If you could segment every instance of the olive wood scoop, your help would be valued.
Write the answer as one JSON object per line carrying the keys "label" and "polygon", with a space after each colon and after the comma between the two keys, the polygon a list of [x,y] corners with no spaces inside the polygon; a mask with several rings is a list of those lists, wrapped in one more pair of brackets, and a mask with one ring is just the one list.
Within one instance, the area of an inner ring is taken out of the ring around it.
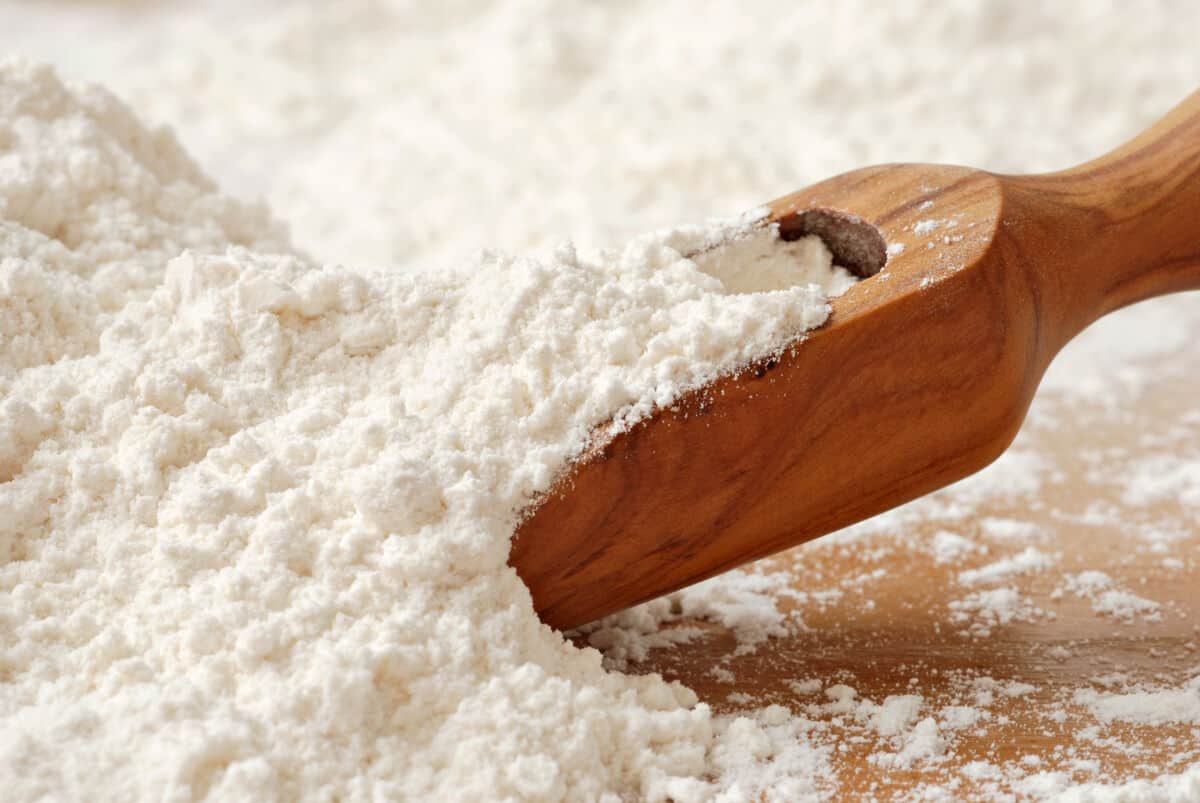
{"label": "olive wood scoop", "polygon": [[900,164],[871,167],[838,176],[772,202],[768,219],[784,241],[815,233],[823,237],[838,261],[865,278],[832,302],[829,320],[785,351],[685,395],[674,404],[586,453],[528,512],[517,530],[510,557],[545,623],[569,628],[847,526],[958,480],[993,462],[1014,439],[1046,367],[1070,338],[1110,311],[1152,296],[1200,288],[1200,95],[1197,91],[1141,136],[1103,157],[1069,170],[1043,175],[1009,176],[956,166]]}

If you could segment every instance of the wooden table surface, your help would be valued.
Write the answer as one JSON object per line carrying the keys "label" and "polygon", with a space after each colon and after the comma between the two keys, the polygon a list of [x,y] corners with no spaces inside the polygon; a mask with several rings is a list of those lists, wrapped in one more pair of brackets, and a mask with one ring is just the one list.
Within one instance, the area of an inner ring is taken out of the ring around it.
{"label": "wooden table surface", "polygon": [[[1073,782],[1151,778],[1200,762],[1200,724],[1103,723],[1075,694],[1114,692],[1142,683],[1178,688],[1200,673],[1200,350],[1200,293],[1125,312],[1106,332],[1065,355],[1074,378],[1042,390],[1011,453],[978,476],[855,528],[792,550],[757,566],[756,571],[788,571],[794,595],[780,594],[778,605],[803,619],[791,635],[775,638],[738,657],[733,632],[712,623],[687,623],[708,630],[708,637],[656,652],[632,671],[653,671],[684,682],[722,713],[778,702],[815,720],[812,741],[830,746],[833,775],[822,788],[845,796],[910,797],[935,785],[957,798],[990,796],[999,791],[1029,792],[1038,772],[1065,772]],[[986,712],[973,727],[941,728],[948,741],[944,756],[900,769],[870,756],[897,746],[828,710],[828,698],[806,679],[845,684],[876,704],[893,694],[922,694],[926,703],[921,715],[945,716],[947,705],[970,705]],[[1160,609],[1122,619],[1095,611],[1091,600],[1063,590],[1066,576],[1089,570],[1105,572],[1115,587],[1160,604]],[[1035,611],[989,628],[975,615],[956,622],[952,605],[978,590],[1013,587]],[[960,572],[1018,554],[1029,546],[1053,558],[1053,566],[991,583],[963,584]],[[1171,343],[1157,353],[1107,358],[1106,343],[1121,344],[1121,325],[1144,336],[1156,323],[1155,309],[1163,309]],[[953,533],[986,550],[938,565],[931,546],[938,532]],[[1185,302],[1199,312],[1179,314]],[[1062,388],[1083,383],[1089,392]]]}

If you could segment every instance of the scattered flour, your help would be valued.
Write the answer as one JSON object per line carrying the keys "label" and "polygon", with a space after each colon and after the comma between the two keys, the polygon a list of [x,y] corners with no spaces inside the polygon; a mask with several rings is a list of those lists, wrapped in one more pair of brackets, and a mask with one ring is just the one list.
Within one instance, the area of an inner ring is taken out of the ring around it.
{"label": "scattered flour", "polygon": [[1020,541],[1044,538],[1046,533],[1035,525],[1029,522],[1012,519],[993,517],[986,517],[979,522],[980,530],[989,538],[1005,541],[1014,540]]}
{"label": "scattered flour", "polygon": [[949,602],[951,622],[968,625],[965,633],[973,637],[982,638],[990,636],[995,628],[1019,622],[1032,622],[1043,612],[1013,586],[974,592],[961,599]]}
{"label": "scattered flour", "polygon": [[[88,739],[144,769],[121,796],[199,798],[291,796],[275,773],[291,765],[336,786],[341,761],[362,763],[362,780],[345,797],[402,796],[382,780],[457,749],[452,797],[556,798],[571,790],[619,789],[630,799],[799,800],[833,795],[832,760],[855,740],[879,738],[864,699],[812,718],[775,706],[713,717],[679,686],[602,674],[598,657],[538,631],[521,612],[488,617],[511,588],[488,581],[485,541],[465,534],[449,559],[406,550],[411,538],[381,533],[391,511],[455,518],[480,487],[502,499],[530,477],[502,479],[503,455],[475,453],[476,440],[438,444],[476,472],[448,496],[402,443],[424,413],[441,403],[460,422],[466,393],[421,397],[462,368],[429,351],[420,377],[392,377],[377,369],[426,321],[478,311],[480,353],[499,312],[468,296],[448,307],[399,309],[379,301],[397,281],[362,269],[315,268],[262,209],[220,196],[167,135],[137,126],[125,109],[95,89],[72,97],[43,73],[33,94],[14,91],[6,72],[0,137],[0,494],[26,493],[31,475],[58,472],[43,506],[4,507],[0,535],[0,761],[18,760],[29,794],[97,797],[87,773],[105,765],[77,752]],[[1195,86],[1194,4],[1167,0],[1136,18],[1084,1],[1020,11],[1007,2],[911,4],[881,14],[876,4],[712,4],[701,15],[685,0],[609,4],[514,2],[151,3],[0,3],[0,40],[119,90],[146,119],[168,121],[224,189],[266,198],[304,251],[327,261],[418,270],[450,264],[449,291],[469,266],[516,275],[573,261],[555,250],[556,237],[613,246],[648,228],[743,208],[860,164],[894,160],[949,161],[1014,172],[1055,168],[1110,148]],[[1118,408],[1171,362],[1134,366],[1133,360],[1183,352],[1193,341],[1194,297],[1125,309],[1075,340],[1046,376],[1043,391]],[[978,516],[996,494],[1031,500],[1054,478],[1038,453],[1017,448],[982,475],[871,527],[942,515],[957,533],[978,520],[981,551],[1006,538],[1053,543],[1055,527]],[[1067,800],[1196,800],[1200,794],[1197,768],[1129,784],[1102,783],[1094,767],[1073,775],[979,761],[924,787],[930,799],[957,799],[958,779]],[[1007,684],[968,683],[964,699],[912,721],[877,762],[919,770],[952,751],[955,734],[1002,721]],[[739,622],[739,649],[801,624],[775,604],[782,587],[751,588],[737,579],[693,590],[693,611],[721,624]],[[1124,505],[1189,504],[1195,497],[1195,458],[1168,455],[1130,471]],[[629,613],[631,636],[609,622],[608,666],[631,665],[682,620],[674,602]],[[315,357],[312,388],[298,387],[298,365],[320,341],[360,366],[342,394],[323,384],[339,373]],[[209,376],[202,360],[165,366],[167,340],[178,353],[237,354],[238,371]],[[356,389],[378,379],[369,396],[395,393],[415,410],[350,409]],[[425,614],[465,599],[478,614],[440,617],[437,636],[410,642]],[[1028,604],[1019,594],[975,600],[951,617]],[[436,694],[444,694],[443,731],[412,733]],[[101,534],[89,511],[117,511],[138,527]],[[188,339],[225,315],[230,338],[218,348]],[[11,579],[31,557],[56,579],[44,587]],[[466,256],[481,244],[543,254],[532,260]],[[395,481],[353,484],[375,459]],[[462,563],[444,582],[467,585],[444,601],[435,573]],[[399,597],[424,607],[412,622],[386,606]],[[718,254],[697,260],[700,272],[726,281]],[[978,550],[947,548],[943,561],[950,571]],[[173,292],[186,319],[161,328]],[[511,420],[512,411],[479,412],[472,425]],[[318,443],[314,453],[281,454],[292,439]],[[282,387],[298,409],[264,409]],[[122,607],[117,622],[99,616],[94,600]],[[629,354],[629,340],[579,347]],[[1091,518],[1119,522],[1127,511],[1112,505]],[[844,592],[809,593],[815,610]],[[55,762],[59,780],[26,772]],[[351,514],[328,522],[315,513],[337,508]],[[801,693],[820,692],[823,680],[806,678]],[[1157,549],[1178,536],[1155,531]],[[171,529],[195,519],[188,538]],[[131,616],[146,605],[160,618]]]}
{"label": "scattered flour", "polygon": [[907,735],[900,750],[894,753],[875,753],[869,758],[874,763],[885,767],[902,768],[909,768],[916,762],[933,760],[944,755],[947,743],[933,717],[926,717],[918,722]]}
{"label": "scattered flour", "polygon": [[675,623],[702,620],[717,622],[734,630],[738,645],[728,659],[751,652],[768,639],[787,635],[803,625],[799,618],[786,616],[780,609],[778,595],[795,580],[790,573],[782,572],[762,574],[733,570],[696,585],[594,622],[575,631],[591,646],[603,651],[606,667],[626,670],[630,663],[644,661],[652,650],[690,641],[705,635],[705,630],[692,626],[679,626]]}
{"label": "scattered flour", "polygon": [[933,553],[936,564],[956,563],[962,558],[970,553],[980,551],[980,547],[970,540],[964,537],[948,531],[940,531],[934,535],[932,546]]}
{"label": "scattered flour", "polygon": [[1173,500],[1191,510],[1200,511],[1200,462],[1180,456],[1162,455],[1143,460],[1136,465],[1122,500],[1127,504],[1141,507],[1166,499]]}
{"label": "scattered flour", "polygon": [[951,731],[969,728],[977,724],[986,716],[987,712],[971,706],[952,705],[941,708],[939,723],[942,729]]}
{"label": "scattered flour", "polygon": [[1200,675],[1179,688],[1140,689],[1117,693],[1100,692],[1090,689],[1079,690],[1074,696],[1074,703],[1087,706],[1096,718],[1107,724],[1117,721],[1151,724],[1178,723],[1200,725]]}
{"label": "scattered flour", "polygon": [[1070,785],[1064,782],[1057,785],[1055,789],[1049,790],[1055,803],[1131,803],[1150,800],[1156,803],[1189,803],[1200,798],[1200,764],[1177,774],[1167,774],[1151,780],[1139,780],[1121,784],[1112,784],[1097,782]]}
{"label": "scattered flour", "polygon": [[888,697],[872,716],[873,724],[880,735],[887,737],[895,736],[906,730],[916,718],[925,702],[920,695],[896,695]]}
{"label": "scattered flour", "polygon": [[960,572],[958,576],[959,582],[965,585],[972,585],[984,583],[994,583],[1006,581],[1017,575],[1026,574],[1046,569],[1054,564],[1055,558],[1032,547],[1028,547],[1020,553],[978,568]]}
{"label": "scattered flour", "polygon": [[1090,601],[1093,610],[1097,613],[1117,619],[1128,624],[1139,618],[1146,621],[1158,621],[1162,615],[1162,605],[1155,601],[1144,598],[1122,589],[1114,588],[1112,578],[1104,572],[1089,570],[1080,573],[1066,576],[1063,589],[1056,589],[1055,596],[1061,596],[1064,590]]}
{"label": "scattered flour", "polygon": [[722,734],[712,752],[713,770],[720,774],[724,788],[715,799],[724,803],[761,799],[773,803],[826,798],[833,781],[828,759],[832,748],[812,746],[809,734],[813,723],[795,716],[784,706],[771,705],[722,722]]}
{"label": "scattered flour", "polygon": [[[854,688],[845,684],[835,684],[824,689],[825,703],[810,703],[803,709],[809,717],[833,716],[835,722],[850,732],[868,730],[876,734],[890,749],[877,750],[867,757],[870,762],[882,767],[907,768],[917,763],[935,760],[945,752],[947,743],[933,717],[918,718],[926,703],[920,695],[895,695],[885,698],[882,704],[860,698]],[[806,721],[804,717],[797,717],[797,721]]]}

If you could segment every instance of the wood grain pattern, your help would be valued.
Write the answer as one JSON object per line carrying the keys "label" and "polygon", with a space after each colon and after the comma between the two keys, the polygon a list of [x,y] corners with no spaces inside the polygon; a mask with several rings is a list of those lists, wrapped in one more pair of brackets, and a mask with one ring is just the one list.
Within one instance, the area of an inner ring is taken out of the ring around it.
{"label": "wood grain pattern", "polygon": [[859,521],[971,474],[1001,454],[1015,435],[1048,362],[1068,340],[1105,312],[1153,295],[1200,287],[1200,96],[1198,92],[1140,137],[1101,159],[1064,172],[1038,176],[1001,176],[965,167],[885,164],[839,176],[773,202],[771,219],[784,225],[809,208],[828,209],[855,215],[875,225],[889,245],[904,244],[883,270],[833,301],[829,322],[781,355],[700,389],[610,442],[573,468],[521,524],[509,560],[526,581],[542,619],[558,628],[577,625]]}

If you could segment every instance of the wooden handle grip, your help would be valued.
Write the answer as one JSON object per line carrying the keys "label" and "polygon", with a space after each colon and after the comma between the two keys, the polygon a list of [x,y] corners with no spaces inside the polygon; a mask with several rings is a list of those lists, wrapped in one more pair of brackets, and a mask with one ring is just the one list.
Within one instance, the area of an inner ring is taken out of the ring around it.
{"label": "wooden handle grip", "polygon": [[1015,436],[1045,368],[1060,348],[1089,323],[1114,308],[1157,294],[1200,286],[1200,95],[1195,95],[1140,137],[1099,160],[1055,175],[1003,177],[967,168],[930,165],[884,165],[837,176],[770,204],[782,237],[810,232],[824,235],[843,261],[871,273],[883,244],[829,236],[834,223],[852,218],[877,230],[885,242],[914,243],[931,206],[962,228],[917,247],[896,251],[880,278],[864,281],[831,302],[831,318],[799,347],[706,386],[617,436],[576,465],[520,526],[510,554],[546,623],[573,626],[874,515],[974,472],[1002,453]]}
{"label": "wooden handle grip", "polygon": [[1112,310],[1150,297],[1200,287],[1200,92],[1195,92],[1144,133],[1105,156],[1065,171],[1045,175],[1001,177],[1006,194],[1002,226],[1008,229],[1017,248],[1028,252],[1030,269],[1036,272],[1041,306],[1056,305],[1039,316],[1043,322],[1055,321],[1055,337],[1047,338],[1048,357],[1089,324]]}

